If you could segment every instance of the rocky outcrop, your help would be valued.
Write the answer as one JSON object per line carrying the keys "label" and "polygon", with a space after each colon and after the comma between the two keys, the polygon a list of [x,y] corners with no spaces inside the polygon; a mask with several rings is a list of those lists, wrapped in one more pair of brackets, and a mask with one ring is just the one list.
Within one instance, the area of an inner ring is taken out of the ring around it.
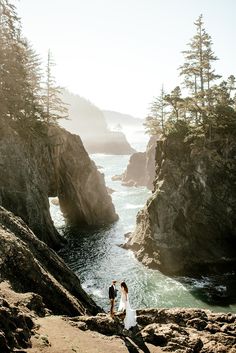
{"label": "rocky outcrop", "polygon": [[62,126],[72,133],[78,134],[81,138],[87,151],[90,153],[99,153],[121,155],[131,154],[135,152],[127,140],[125,135],[121,132],[111,131],[108,127],[104,114],[101,110],[89,101],[77,95],[73,94],[67,90],[64,90],[63,95],[63,99],[68,105],[69,119],[60,121]]}
{"label": "rocky outcrop", "polygon": [[155,153],[157,141],[157,137],[153,135],[150,139],[145,152],[138,152],[133,154],[130,158],[129,163],[126,170],[122,176],[122,185],[127,186],[147,186],[151,191],[153,188],[153,184],[155,177]]}
{"label": "rocky outcrop", "polygon": [[81,316],[71,319],[73,324],[77,324],[80,329],[97,331],[102,334],[109,335],[118,335],[127,337],[137,346],[141,348],[144,352],[148,350],[145,344],[150,343],[157,347],[161,347],[162,351],[168,352],[189,353],[195,353],[199,352],[206,353],[234,353],[236,342],[236,315],[232,314],[219,314],[213,313],[207,310],[195,309],[176,309],[146,309],[137,311],[137,319],[138,325],[128,331],[123,330],[123,324],[118,316],[112,319],[104,314],[99,314],[95,317],[89,317]]}
{"label": "rocky outcrop", "polygon": [[86,225],[98,225],[108,224],[118,219],[111,199],[107,192],[103,176],[97,169],[93,161],[91,161],[78,135],[73,135],[57,126],[51,126],[45,131],[39,132],[32,142],[26,134],[19,133],[5,124],[1,123],[0,130],[1,137],[0,142],[0,204],[22,218],[38,237],[52,247],[59,247],[63,240],[53,225],[50,214],[48,197],[54,197],[58,196],[61,208],[68,222]]}
{"label": "rocky outcrop", "polygon": [[[0,275],[1,273],[0,282],[8,280],[15,292],[32,292],[41,297],[46,307],[56,314],[72,315],[85,314],[95,314],[101,310],[84,291],[81,286],[78,277],[71,271],[60,257],[43,242],[39,240],[20,218],[16,217],[11,213],[0,207]],[[37,308],[38,297],[34,297],[29,304],[31,309]]]}
{"label": "rocky outcrop", "polygon": [[156,166],[157,166],[154,192],[144,208],[138,213],[136,230],[129,239],[125,247],[133,249],[138,259],[148,266],[158,269],[167,274],[198,275],[205,273],[214,273],[227,271],[231,269],[235,269],[236,259],[235,249],[236,245],[236,145],[234,137],[227,135],[224,140],[217,135],[209,141],[202,137],[185,140],[180,136],[171,135],[165,140],[158,142],[156,153]]}
{"label": "rocky outcrop", "polygon": [[30,339],[33,331],[34,324],[30,316],[22,312],[16,307],[9,304],[5,299],[0,297],[0,353],[8,353],[13,352],[13,348],[19,349],[19,353],[23,347],[23,349],[31,347],[31,343]]}

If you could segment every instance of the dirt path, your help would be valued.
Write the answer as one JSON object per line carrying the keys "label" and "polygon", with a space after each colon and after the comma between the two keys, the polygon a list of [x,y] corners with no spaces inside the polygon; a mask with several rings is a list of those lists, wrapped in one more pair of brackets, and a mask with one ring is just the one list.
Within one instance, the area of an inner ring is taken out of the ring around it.
{"label": "dirt path", "polygon": [[152,345],[147,345],[145,350],[141,350],[127,339],[124,340],[117,336],[109,337],[90,331],[83,331],[73,326],[63,318],[59,316],[50,316],[48,317],[36,319],[36,324],[39,325],[36,335],[32,337],[32,348],[25,350],[29,353],[104,353],[125,353],[130,352],[134,353],[138,352],[153,353],[161,353],[162,351],[158,348]]}

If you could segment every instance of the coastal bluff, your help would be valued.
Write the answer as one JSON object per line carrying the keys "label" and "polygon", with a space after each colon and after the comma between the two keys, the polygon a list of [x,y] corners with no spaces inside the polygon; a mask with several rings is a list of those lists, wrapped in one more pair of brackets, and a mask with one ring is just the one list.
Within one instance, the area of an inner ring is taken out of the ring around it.
{"label": "coastal bluff", "polygon": [[235,249],[236,245],[236,165],[235,161],[236,151],[235,135],[229,133],[222,137],[216,131],[209,140],[202,136],[185,138],[181,135],[170,135],[166,138],[157,142],[155,158],[156,162],[156,174],[154,184],[154,191],[144,207],[137,215],[135,230],[123,247],[133,250],[136,256],[143,264],[169,275],[190,275],[196,276],[206,273],[221,273],[235,269],[236,261]]}
{"label": "coastal bluff", "polygon": [[61,209],[68,223],[82,225],[89,225],[100,226],[114,222],[118,217],[106,188],[103,175],[98,170],[86,151],[79,136],[72,134],[56,125],[52,125],[37,132],[33,139],[28,137],[27,133],[21,132],[1,122],[0,131],[0,204],[8,210],[21,217],[37,236],[51,247],[58,248],[64,241],[54,226],[50,215],[48,198],[58,196]]}

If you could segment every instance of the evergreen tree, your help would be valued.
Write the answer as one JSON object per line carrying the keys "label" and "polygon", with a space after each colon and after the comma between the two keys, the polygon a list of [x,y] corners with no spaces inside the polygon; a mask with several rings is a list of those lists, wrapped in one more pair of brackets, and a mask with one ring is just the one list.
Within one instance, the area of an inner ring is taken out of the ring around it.
{"label": "evergreen tree", "polygon": [[165,96],[165,101],[170,105],[171,109],[169,120],[173,122],[176,121],[177,121],[181,118],[185,118],[184,99],[183,101],[181,90],[179,86],[178,86],[173,90],[172,89],[171,93]]}
{"label": "evergreen tree", "polygon": [[215,71],[212,67],[212,63],[218,59],[212,50],[212,41],[210,35],[206,31],[204,27],[203,18],[201,14],[198,19],[194,23],[196,27],[196,33],[188,45],[189,49],[183,52],[186,60],[184,64],[180,67],[180,75],[184,76],[184,84],[186,88],[190,89],[191,93],[198,97],[204,107],[206,91],[210,89],[211,85],[214,81],[220,77],[219,75],[215,74]]}
{"label": "evergreen tree", "polygon": [[43,99],[45,114],[45,119],[47,123],[57,123],[58,119],[64,118],[68,118],[68,111],[67,104],[64,103],[61,98],[62,92],[62,88],[56,85],[55,79],[52,73],[52,69],[55,64],[52,58],[51,52],[49,49],[48,53],[46,71],[46,82],[44,92]]}
{"label": "evergreen tree", "polygon": [[27,43],[21,36],[20,27],[21,25],[16,13],[14,5],[10,4],[8,0],[1,0],[0,3],[0,92],[1,106],[0,110],[1,118],[7,119],[12,122],[21,122],[20,126],[30,126],[39,119],[42,110],[32,87],[29,76],[33,74],[33,68],[29,69],[29,64],[31,59],[29,55]]}
{"label": "evergreen tree", "polygon": [[159,96],[155,98],[151,104],[150,111],[151,114],[147,118],[145,123],[143,124],[146,126],[147,132],[152,133],[150,134],[154,135],[161,132],[164,136],[165,134],[165,125],[167,120],[168,114],[167,109],[166,111],[167,103],[165,99],[166,93],[165,93],[163,85],[162,86],[161,91]]}

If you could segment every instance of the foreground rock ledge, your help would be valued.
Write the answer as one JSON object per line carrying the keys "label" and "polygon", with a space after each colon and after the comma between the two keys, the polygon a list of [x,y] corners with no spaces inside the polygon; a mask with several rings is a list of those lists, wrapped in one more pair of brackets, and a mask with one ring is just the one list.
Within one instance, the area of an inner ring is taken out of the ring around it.
{"label": "foreground rock ledge", "polygon": [[[207,310],[195,309],[146,309],[137,311],[137,319],[138,325],[128,331],[124,330],[122,318],[119,314],[113,319],[108,315],[99,313],[95,316],[82,316],[72,317],[50,315],[44,316],[45,308],[41,300],[35,300],[35,294],[31,293],[22,294],[13,292],[0,285],[0,353],[21,352],[31,352],[27,348],[32,347],[34,352],[55,353],[55,349],[51,343],[50,333],[54,332],[56,325],[66,328],[66,333],[58,329],[53,336],[54,341],[61,342],[60,349],[66,352],[77,351],[83,353],[88,352],[86,341],[86,336],[89,341],[90,353],[101,352],[108,341],[104,336],[112,336],[109,341],[113,340],[113,350],[116,344],[120,348],[122,340],[125,344],[124,348],[117,351],[128,352],[150,352],[205,353],[236,353],[236,314],[213,313]],[[80,331],[84,331],[83,340],[85,345],[81,346],[80,338],[76,341],[78,350],[72,350],[73,346],[68,345],[68,338],[82,337]],[[91,332],[99,334],[101,339],[97,340],[97,336]],[[40,318],[36,314],[40,312]],[[35,344],[38,349],[35,350]]]}
{"label": "foreground rock ledge", "polygon": [[145,352],[145,344],[150,343],[155,346],[161,347],[163,351],[167,352],[190,353],[236,353],[236,315],[231,313],[225,314],[212,313],[211,311],[198,309],[182,309],[176,308],[174,309],[153,309],[137,310],[137,316],[138,326],[127,331],[123,329],[122,321],[117,316],[114,320],[105,314],[99,314],[95,317],[79,316],[71,319],[72,324],[77,326],[83,330],[93,330],[105,335],[116,335],[127,336],[139,347]]}

